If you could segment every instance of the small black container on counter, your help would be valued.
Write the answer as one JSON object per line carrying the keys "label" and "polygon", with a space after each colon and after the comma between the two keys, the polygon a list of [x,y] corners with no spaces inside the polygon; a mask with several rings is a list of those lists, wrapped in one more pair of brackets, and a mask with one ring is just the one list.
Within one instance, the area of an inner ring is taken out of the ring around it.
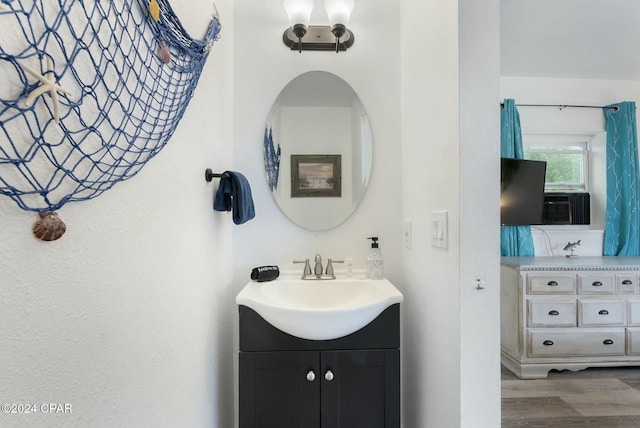
{"label": "small black container on counter", "polygon": [[274,280],[279,277],[279,267],[274,265],[275,266],[266,266],[256,267],[252,269],[251,274],[251,279],[258,282],[263,282],[270,281]]}

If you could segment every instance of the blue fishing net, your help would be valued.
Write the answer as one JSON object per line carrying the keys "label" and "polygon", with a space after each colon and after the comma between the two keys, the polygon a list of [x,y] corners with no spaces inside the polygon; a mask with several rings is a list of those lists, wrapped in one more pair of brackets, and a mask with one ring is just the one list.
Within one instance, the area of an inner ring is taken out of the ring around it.
{"label": "blue fishing net", "polygon": [[272,191],[276,190],[278,185],[279,170],[281,155],[281,148],[279,143],[277,146],[277,151],[274,146],[272,127],[267,126],[265,130],[264,139],[264,148],[263,152],[265,171],[267,177],[267,181],[270,189]]}
{"label": "blue fishing net", "polygon": [[131,178],[164,147],[174,132],[192,96],[209,52],[220,31],[219,20],[214,16],[203,40],[194,39],[187,34],[167,0],[0,0],[0,160],[0,193],[9,196],[24,210],[40,212],[59,210],[66,203],[94,198],[118,182]]}

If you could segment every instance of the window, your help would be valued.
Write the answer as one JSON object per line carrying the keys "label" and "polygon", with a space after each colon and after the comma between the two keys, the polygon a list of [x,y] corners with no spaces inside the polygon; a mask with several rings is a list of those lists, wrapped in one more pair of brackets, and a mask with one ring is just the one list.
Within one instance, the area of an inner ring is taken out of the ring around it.
{"label": "window", "polygon": [[589,146],[587,141],[524,141],[523,144],[525,159],[547,161],[547,167],[545,181],[545,192],[588,192]]}

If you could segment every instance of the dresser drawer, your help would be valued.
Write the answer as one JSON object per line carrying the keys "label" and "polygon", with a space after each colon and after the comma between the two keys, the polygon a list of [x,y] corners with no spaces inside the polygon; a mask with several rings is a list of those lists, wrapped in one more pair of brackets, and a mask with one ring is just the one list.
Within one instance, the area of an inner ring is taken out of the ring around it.
{"label": "dresser drawer", "polygon": [[577,322],[577,318],[576,300],[527,300],[528,317],[527,322],[529,327],[575,327]]}
{"label": "dresser drawer", "polygon": [[613,294],[614,290],[615,278],[613,274],[588,274],[578,274],[578,294]]}
{"label": "dresser drawer", "polygon": [[528,294],[576,294],[576,278],[575,274],[569,274],[556,273],[552,274],[527,274],[527,290]]}
{"label": "dresser drawer", "polygon": [[627,303],[628,319],[628,325],[633,326],[640,326],[640,299],[633,298],[635,299],[629,299]]}
{"label": "dresser drawer", "polygon": [[626,328],[626,340],[627,354],[632,355],[640,355],[640,328]]}
{"label": "dresser drawer", "polygon": [[637,294],[639,290],[638,283],[638,277],[634,275],[628,275],[623,274],[621,275],[616,275],[616,294]]}
{"label": "dresser drawer", "polygon": [[604,326],[624,326],[626,323],[626,300],[596,300],[578,299],[578,325],[587,327]]}
{"label": "dresser drawer", "polygon": [[593,329],[586,329],[574,328],[572,329],[529,329],[527,334],[528,346],[528,357],[561,357],[584,356],[612,356],[625,355],[625,328]]}

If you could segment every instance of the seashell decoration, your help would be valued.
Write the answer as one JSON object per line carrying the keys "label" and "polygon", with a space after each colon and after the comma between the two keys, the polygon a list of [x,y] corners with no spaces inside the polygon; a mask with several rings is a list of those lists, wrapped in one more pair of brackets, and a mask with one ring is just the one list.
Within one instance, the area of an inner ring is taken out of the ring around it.
{"label": "seashell decoration", "polygon": [[150,0],[149,5],[149,10],[150,14],[155,21],[158,22],[160,18],[160,7],[157,1],[158,0]]}
{"label": "seashell decoration", "polygon": [[43,241],[53,241],[58,239],[66,232],[66,225],[58,216],[57,212],[38,212],[39,219],[34,224],[32,230],[35,237]]}
{"label": "seashell decoration", "polygon": [[169,47],[163,42],[162,41],[157,51],[158,56],[164,64],[168,64],[169,63],[171,58],[170,51]]}

